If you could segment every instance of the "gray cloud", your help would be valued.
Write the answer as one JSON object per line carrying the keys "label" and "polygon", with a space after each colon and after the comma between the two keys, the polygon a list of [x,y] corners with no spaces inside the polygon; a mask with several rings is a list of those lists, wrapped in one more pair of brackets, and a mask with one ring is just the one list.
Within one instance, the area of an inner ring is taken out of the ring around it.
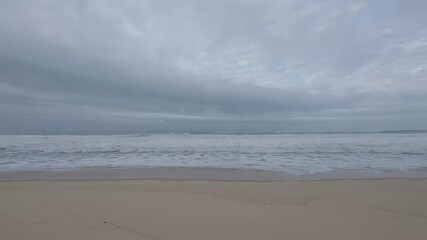
{"label": "gray cloud", "polygon": [[59,133],[141,131],[244,131],[369,130],[393,128],[426,128],[427,109],[427,17],[421,9],[425,9],[425,1],[292,1],[188,1],[174,2],[160,1],[1,1],[0,6],[0,133]]}

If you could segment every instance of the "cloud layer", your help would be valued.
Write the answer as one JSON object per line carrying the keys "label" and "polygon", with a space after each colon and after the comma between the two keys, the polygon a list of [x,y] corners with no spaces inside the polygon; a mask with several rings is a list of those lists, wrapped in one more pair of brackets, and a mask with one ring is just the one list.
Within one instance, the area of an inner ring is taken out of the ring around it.
{"label": "cloud layer", "polygon": [[423,9],[427,9],[427,1],[303,1],[299,0],[279,1],[140,1],[15,1],[0,2],[0,133],[68,133],[162,131],[286,131],[341,130],[426,129],[427,115],[427,17]]}

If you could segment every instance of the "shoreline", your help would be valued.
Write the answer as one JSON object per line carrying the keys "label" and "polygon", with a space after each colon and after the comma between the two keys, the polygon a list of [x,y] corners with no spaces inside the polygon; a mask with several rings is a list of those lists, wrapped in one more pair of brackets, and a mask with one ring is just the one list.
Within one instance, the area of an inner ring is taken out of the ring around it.
{"label": "shoreline", "polygon": [[195,167],[161,167],[139,168],[118,168],[98,167],[96,168],[89,168],[58,170],[20,171],[0,172],[0,182],[17,181],[81,180],[181,180],[200,180],[223,181],[253,181],[257,182],[306,181],[341,180],[364,180],[387,179],[427,179],[427,169],[423,168],[404,171],[363,172],[344,170],[338,170],[297,175],[279,171],[251,169],[233,168],[217,168]]}

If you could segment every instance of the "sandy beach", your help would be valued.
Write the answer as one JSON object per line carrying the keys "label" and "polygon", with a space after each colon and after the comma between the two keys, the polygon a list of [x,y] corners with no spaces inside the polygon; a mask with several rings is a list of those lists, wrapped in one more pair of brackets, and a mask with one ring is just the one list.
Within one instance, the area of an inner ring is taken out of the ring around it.
{"label": "sandy beach", "polygon": [[341,239],[399,239],[427,239],[427,179],[391,179],[389,180],[340,180],[318,181],[240,182],[184,180],[112,180],[90,181],[77,180],[67,181],[20,181],[0,182],[0,232],[3,239],[101,239],[171,239],[175,240],[224,239],[246,240],[255,239]]}

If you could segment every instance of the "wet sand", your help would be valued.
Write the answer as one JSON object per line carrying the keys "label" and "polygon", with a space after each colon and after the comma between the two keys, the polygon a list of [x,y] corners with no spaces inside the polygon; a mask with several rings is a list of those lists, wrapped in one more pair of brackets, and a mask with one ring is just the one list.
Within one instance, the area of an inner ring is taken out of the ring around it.
{"label": "wet sand", "polygon": [[274,181],[297,180],[326,180],[349,179],[408,179],[413,178],[418,179],[423,178],[427,178],[427,168],[418,168],[405,171],[382,171],[366,172],[343,170],[337,170],[296,175],[280,171],[252,169],[230,168],[215,168],[193,167],[168,167],[134,168],[119,168],[97,167],[89,168],[66,169],[58,170],[32,171],[19,171],[15,172],[11,171],[3,172],[0,171],[0,181],[44,180],[103,180],[108,179],[113,180],[136,179],[145,179],[196,180],[215,180],[238,181]]}
{"label": "wet sand", "polygon": [[358,239],[413,239],[427,239],[427,179],[389,179],[383,180],[284,181],[275,182],[175,180],[106,180],[88,181],[80,180],[58,181],[18,181],[0,182],[0,232],[3,239],[103,239],[171,239],[175,240],[226,239],[244,240],[275,239]]}

